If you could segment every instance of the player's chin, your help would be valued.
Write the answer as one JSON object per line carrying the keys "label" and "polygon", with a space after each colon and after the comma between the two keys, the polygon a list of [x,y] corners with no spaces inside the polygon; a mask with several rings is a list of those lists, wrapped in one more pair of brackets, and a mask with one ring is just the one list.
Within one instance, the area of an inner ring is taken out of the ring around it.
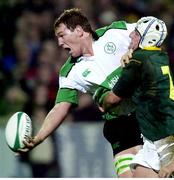
{"label": "player's chin", "polygon": [[70,53],[70,54],[73,58],[77,58],[78,56],[74,53]]}
{"label": "player's chin", "polygon": [[80,57],[82,54],[72,51],[70,51],[69,54],[74,58]]}

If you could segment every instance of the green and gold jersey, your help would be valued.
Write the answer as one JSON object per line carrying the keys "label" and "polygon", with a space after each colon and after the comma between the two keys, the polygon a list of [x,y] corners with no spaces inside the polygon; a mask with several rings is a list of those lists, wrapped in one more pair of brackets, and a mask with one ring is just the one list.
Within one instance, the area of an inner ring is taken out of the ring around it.
{"label": "green and gold jersey", "polygon": [[[56,103],[63,102],[69,102],[76,105],[78,104],[78,91],[85,93],[90,93],[91,95],[98,96],[97,89],[102,87],[108,89],[108,90],[112,89],[115,84],[118,80],[121,72],[120,61],[121,58],[124,53],[127,52],[130,41],[129,34],[133,31],[135,27],[135,23],[132,24],[126,23],[123,21],[119,21],[113,23],[109,26],[99,29],[96,32],[99,37],[99,39],[93,42],[92,47],[95,56],[87,57],[82,56],[78,58],[74,58],[70,57],[61,69],[59,77],[59,89],[56,100]],[[126,113],[125,111],[122,112]]]}
{"label": "green and gold jersey", "polygon": [[131,96],[134,92],[138,92],[134,98],[137,105],[136,110],[137,116],[140,126],[142,133],[145,137],[153,141],[158,140],[167,136],[174,134],[174,85],[169,66],[168,56],[165,52],[158,50],[138,50],[133,53],[132,61],[131,59],[130,63],[123,70],[122,74],[119,80],[113,89],[114,93],[121,97],[127,97]]}

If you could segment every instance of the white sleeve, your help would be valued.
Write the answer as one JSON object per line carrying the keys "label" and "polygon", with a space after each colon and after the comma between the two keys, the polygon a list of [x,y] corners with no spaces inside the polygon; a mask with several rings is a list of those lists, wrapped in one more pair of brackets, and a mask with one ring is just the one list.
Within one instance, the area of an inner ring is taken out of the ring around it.
{"label": "white sleeve", "polygon": [[59,80],[59,88],[64,88],[75,89],[80,91],[86,93],[86,90],[78,83],[74,80],[67,77],[61,77],[60,75]]}

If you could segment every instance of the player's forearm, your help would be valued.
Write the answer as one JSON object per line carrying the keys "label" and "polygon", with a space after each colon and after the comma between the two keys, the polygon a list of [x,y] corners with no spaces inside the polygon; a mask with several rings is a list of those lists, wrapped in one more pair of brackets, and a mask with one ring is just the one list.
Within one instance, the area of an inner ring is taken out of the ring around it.
{"label": "player's forearm", "polygon": [[53,108],[48,114],[45,119],[40,130],[39,131],[36,136],[36,139],[41,142],[47,138],[56,128],[58,128],[65,118],[68,113],[70,106],[68,106],[65,104],[58,104],[53,107]]}
{"label": "player's forearm", "polygon": [[112,92],[109,92],[104,98],[102,107],[103,107],[104,110],[106,110],[114,106],[115,105],[117,105],[121,100],[121,98],[116,95]]}

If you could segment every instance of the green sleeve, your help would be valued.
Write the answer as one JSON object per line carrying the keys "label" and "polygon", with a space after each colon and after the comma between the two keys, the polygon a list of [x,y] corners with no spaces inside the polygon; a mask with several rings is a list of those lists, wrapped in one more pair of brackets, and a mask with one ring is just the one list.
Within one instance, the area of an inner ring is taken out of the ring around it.
{"label": "green sleeve", "polygon": [[75,106],[78,105],[78,91],[74,89],[62,88],[60,89],[58,90],[60,91],[58,91],[55,103],[66,102],[68,102],[74,104]]}

